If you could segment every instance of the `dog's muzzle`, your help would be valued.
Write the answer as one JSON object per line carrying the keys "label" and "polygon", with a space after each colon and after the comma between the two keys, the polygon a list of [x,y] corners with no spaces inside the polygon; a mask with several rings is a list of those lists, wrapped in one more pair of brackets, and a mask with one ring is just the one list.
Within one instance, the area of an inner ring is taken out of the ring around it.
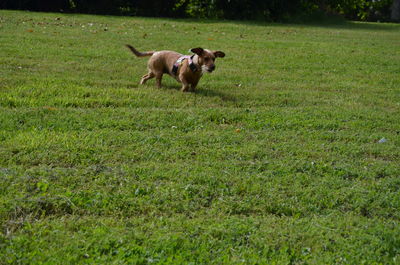
{"label": "dog's muzzle", "polygon": [[211,72],[215,70],[215,65],[213,65],[206,70],[211,73]]}

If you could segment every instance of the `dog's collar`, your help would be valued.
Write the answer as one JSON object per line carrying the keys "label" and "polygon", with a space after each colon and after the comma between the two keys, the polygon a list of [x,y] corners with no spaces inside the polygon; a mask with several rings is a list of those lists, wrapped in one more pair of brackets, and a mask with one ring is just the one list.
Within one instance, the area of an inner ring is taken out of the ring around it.
{"label": "dog's collar", "polygon": [[177,74],[178,68],[183,62],[186,58],[188,60],[189,66],[193,73],[199,70],[193,61],[194,55],[190,56],[189,55],[185,55],[178,58],[178,59],[174,64],[172,69],[172,73],[175,75]]}

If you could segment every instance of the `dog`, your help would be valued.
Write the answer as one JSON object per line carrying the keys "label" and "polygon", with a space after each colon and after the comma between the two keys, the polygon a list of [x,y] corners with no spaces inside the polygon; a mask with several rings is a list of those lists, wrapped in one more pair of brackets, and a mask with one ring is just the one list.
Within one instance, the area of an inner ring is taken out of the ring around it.
{"label": "dog", "polygon": [[161,88],[161,82],[163,74],[168,74],[182,84],[181,92],[195,91],[197,85],[204,72],[212,73],[215,69],[215,59],[218,57],[222,58],[225,57],[225,53],[221,51],[211,51],[207,49],[200,48],[194,48],[189,50],[195,54],[191,55],[183,55],[174,51],[158,51],[140,52],[130,45],[125,46],[130,49],[130,51],[138,57],[142,57],[151,56],[148,62],[148,73],[142,77],[140,84],[145,84],[147,80],[155,77],[158,88]]}

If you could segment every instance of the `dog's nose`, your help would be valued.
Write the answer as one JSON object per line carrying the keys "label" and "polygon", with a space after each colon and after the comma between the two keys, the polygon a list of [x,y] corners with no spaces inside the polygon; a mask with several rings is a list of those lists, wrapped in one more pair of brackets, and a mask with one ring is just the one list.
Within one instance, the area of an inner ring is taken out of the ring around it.
{"label": "dog's nose", "polygon": [[215,65],[212,65],[210,68],[211,71],[214,71],[215,69]]}

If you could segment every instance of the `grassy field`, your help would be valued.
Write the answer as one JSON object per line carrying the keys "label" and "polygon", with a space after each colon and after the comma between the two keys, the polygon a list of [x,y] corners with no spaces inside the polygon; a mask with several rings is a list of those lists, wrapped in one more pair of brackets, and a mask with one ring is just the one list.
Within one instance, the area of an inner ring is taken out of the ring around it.
{"label": "grassy field", "polygon": [[[400,24],[344,23],[320,25],[296,25],[55,14],[0,11],[0,264],[400,264]],[[137,85],[141,76],[146,73],[146,59],[135,58],[124,46],[127,42],[142,51],[168,49],[184,53],[197,46],[225,51],[227,57],[218,60],[215,73],[202,77],[196,93],[181,93],[179,84],[170,77],[163,77],[164,88],[158,90],[153,79],[144,86]]]}

